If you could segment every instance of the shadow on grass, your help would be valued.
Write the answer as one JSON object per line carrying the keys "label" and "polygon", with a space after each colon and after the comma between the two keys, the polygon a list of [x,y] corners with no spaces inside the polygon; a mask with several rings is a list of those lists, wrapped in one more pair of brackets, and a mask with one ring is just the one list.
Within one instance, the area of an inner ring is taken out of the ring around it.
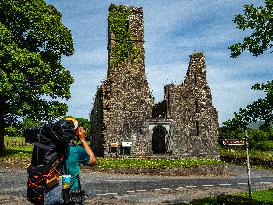
{"label": "shadow on grass", "polygon": [[21,149],[17,148],[19,149],[10,148],[6,148],[0,153],[0,157],[2,158],[11,157],[27,157],[25,156],[30,157],[32,154],[32,150],[27,150]]}

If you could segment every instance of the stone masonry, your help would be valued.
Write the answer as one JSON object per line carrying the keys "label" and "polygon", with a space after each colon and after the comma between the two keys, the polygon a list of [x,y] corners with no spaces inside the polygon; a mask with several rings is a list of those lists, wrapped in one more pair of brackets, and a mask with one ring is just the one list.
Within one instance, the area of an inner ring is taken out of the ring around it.
{"label": "stone masonry", "polygon": [[217,156],[218,152],[217,144],[218,128],[218,115],[216,110],[212,104],[212,95],[206,79],[205,58],[202,53],[193,53],[190,57],[190,61],[184,82],[183,84],[177,85],[170,84],[165,86],[165,97],[167,109],[167,118],[173,119],[173,131],[172,135],[173,145],[173,155],[196,156]]}
{"label": "stone masonry", "polygon": [[157,104],[154,103],[145,74],[144,56],[144,32],[143,9],[134,7],[111,5],[109,8],[109,15],[113,12],[112,8],[122,11],[129,11],[128,21],[125,22],[132,35],[134,49],[138,51],[137,58],[129,54],[127,59],[115,64],[110,60],[115,49],[119,42],[108,26],[108,68],[107,79],[98,88],[95,98],[93,108],[90,115],[91,127],[91,144],[95,154],[98,156],[108,157],[111,150],[111,144],[116,143],[120,145],[124,142],[128,142],[132,143],[130,150],[131,155],[139,157],[169,157],[173,158],[191,156],[202,156],[212,158],[218,157],[217,137],[218,121],[217,110],[213,107],[211,93],[206,80],[205,58],[202,52],[196,52],[191,55],[188,70],[183,84],[177,85],[170,84],[165,86],[165,97],[163,101]]}

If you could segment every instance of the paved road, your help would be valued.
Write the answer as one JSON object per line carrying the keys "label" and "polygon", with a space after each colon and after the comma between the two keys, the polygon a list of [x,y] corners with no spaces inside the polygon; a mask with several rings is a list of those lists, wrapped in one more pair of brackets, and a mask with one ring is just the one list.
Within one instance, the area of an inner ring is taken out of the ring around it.
{"label": "paved road", "polygon": [[[83,188],[87,191],[89,197],[104,196],[115,196],[126,197],[131,196],[130,198],[136,195],[142,195],[148,197],[147,193],[152,192],[169,191],[183,189],[199,190],[206,189],[215,190],[220,188],[223,189],[234,189],[247,190],[247,184],[246,171],[244,167],[231,167],[229,172],[233,173],[233,176],[214,177],[175,177],[130,175],[115,175],[99,173],[95,173],[84,171],[81,175],[81,180]],[[26,198],[26,184],[27,176],[24,171],[0,170],[0,195],[11,195]],[[273,185],[273,177],[272,172],[262,170],[252,169],[252,184],[254,188],[260,186]]]}

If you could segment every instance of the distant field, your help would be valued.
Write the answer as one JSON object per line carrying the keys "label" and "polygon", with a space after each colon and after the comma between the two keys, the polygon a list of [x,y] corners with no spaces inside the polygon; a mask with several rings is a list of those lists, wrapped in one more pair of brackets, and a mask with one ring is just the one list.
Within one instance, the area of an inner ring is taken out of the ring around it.
{"label": "distant field", "polygon": [[30,158],[32,153],[33,145],[31,144],[25,143],[25,139],[22,137],[9,137],[5,136],[4,140],[6,149],[5,148],[4,152],[0,153],[0,158],[17,157],[25,157]]}

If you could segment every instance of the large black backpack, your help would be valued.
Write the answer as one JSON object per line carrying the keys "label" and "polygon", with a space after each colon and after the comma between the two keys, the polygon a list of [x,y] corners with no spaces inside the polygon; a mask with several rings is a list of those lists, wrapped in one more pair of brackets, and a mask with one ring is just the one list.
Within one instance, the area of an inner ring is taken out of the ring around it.
{"label": "large black backpack", "polygon": [[33,127],[25,130],[25,136],[26,142],[34,143],[31,164],[27,170],[28,174],[27,191],[27,199],[31,202],[37,205],[44,204],[44,188],[55,183],[63,173],[63,167],[66,157],[69,145],[70,140],[74,138],[74,124],[70,121],[62,120],[52,124],[47,124],[40,127]]}

